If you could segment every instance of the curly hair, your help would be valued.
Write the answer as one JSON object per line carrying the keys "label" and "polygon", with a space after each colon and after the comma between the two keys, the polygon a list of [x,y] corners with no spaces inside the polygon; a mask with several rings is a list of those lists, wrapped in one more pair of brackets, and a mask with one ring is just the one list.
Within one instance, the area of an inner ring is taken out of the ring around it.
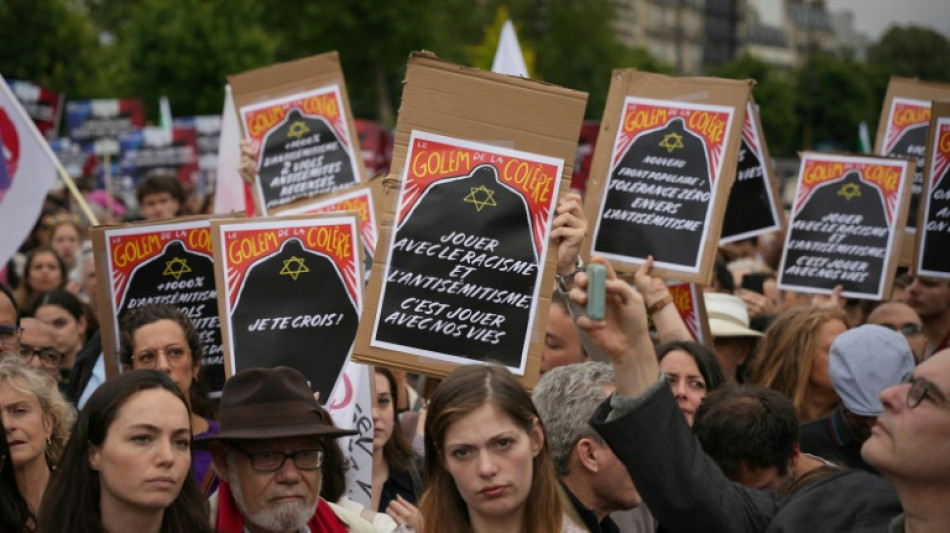
{"label": "curly hair", "polygon": [[76,410],[65,400],[54,379],[45,373],[41,373],[31,368],[21,359],[17,357],[6,357],[0,360],[0,382],[8,382],[13,389],[24,394],[30,394],[37,398],[43,413],[51,417],[53,421],[52,434],[45,452],[47,463],[50,467],[56,465],[60,458],[70,436],[71,429],[76,418]]}

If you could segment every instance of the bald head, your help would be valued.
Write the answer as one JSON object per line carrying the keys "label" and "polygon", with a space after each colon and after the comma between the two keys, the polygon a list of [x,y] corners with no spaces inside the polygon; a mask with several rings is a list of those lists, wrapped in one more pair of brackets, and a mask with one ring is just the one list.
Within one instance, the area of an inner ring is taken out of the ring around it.
{"label": "bald head", "polygon": [[925,354],[927,340],[923,332],[923,324],[919,315],[908,305],[902,302],[893,301],[884,303],[877,307],[868,315],[866,323],[884,326],[903,334],[909,343],[914,354],[915,359],[918,363],[923,360]]}

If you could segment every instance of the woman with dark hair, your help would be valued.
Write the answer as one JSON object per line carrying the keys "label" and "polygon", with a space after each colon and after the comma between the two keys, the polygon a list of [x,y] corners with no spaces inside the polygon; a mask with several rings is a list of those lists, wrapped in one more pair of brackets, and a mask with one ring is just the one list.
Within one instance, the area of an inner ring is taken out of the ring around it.
{"label": "woman with dark hair", "polygon": [[65,262],[53,249],[47,246],[40,246],[32,250],[27,254],[22,281],[15,292],[19,309],[26,311],[33,310],[35,300],[38,295],[47,291],[64,288],[68,280],[68,273]]}
{"label": "woman with dark hair", "polygon": [[[207,388],[200,376],[203,351],[197,331],[189,318],[175,306],[162,304],[152,304],[130,310],[122,320],[120,331],[120,361],[125,368],[137,370],[158,370],[169,375],[185,397],[191,416],[191,427],[195,437],[214,435],[220,430],[219,426],[213,419],[213,413],[207,395]],[[216,481],[210,452],[203,450],[194,450],[193,472],[203,491],[208,495],[215,489]]]}
{"label": "woman with dark hair", "polygon": [[30,530],[28,526],[32,520],[29,508],[18,488],[14,471],[9,447],[5,431],[0,431],[0,533],[29,533]]}
{"label": "woman with dark hair", "polygon": [[373,458],[372,509],[389,514],[400,524],[407,524],[414,528],[419,529],[419,514],[416,505],[422,493],[422,481],[416,457],[399,426],[395,408],[399,401],[396,380],[391,371],[385,367],[375,366],[376,401],[373,410],[374,433],[373,446]]}
{"label": "woman with dark hair", "polygon": [[97,325],[89,318],[82,302],[73,294],[63,289],[55,289],[38,295],[31,313],[33,317],[52,327],[56,349],[64,355],[60,368],[65,381],[75,363],[77,355],[83,348],[91,332],[97,330]]}
{"label": "woman with dark hair", "polygon": [[543,426],[530,397],[516,378],[502,366],[470,365],[455,370],[437,387],[430,402],[425,427],[425,467],[427,486],[420,505],[423,532],[450,532],[495,533],[501,531],[519,531],[525,533],[573,532],[584,530],[563,514],[557,487],[558,481],[546,446]]}
{"label": "woman with dark hair", "polygon": [[34,527],[36,517],[40,515],[40,506],[42,497],[49,484],[52,468],[59,460],[70,434],[70,429],[75,418],[75,410],[64,399],[52,377],[29,367],[24,361],[17,357],[8,356],[0,360],[0,418],[8,445],[12,474],[15,478],[18,493],[27,504],[28,513],[25,523],[30,528]]}
{"label": "woman with dark hair", "polygon": [[725,383],[725,379],[715,355],[704,345],[690,341],[677,341],[664,344],[657,348],[660,369],[666,376],[676,400],[688,423],[692,426],[694,413],[705,396]]}
{"label": "woman with dark hair", "polygon": [[43,512],[39,517],[38,532],[88,533],[106,531],[133,531],[140,533],[210,532],[207,503],[189,472],[191,461],[191,430],[187,401],[173,381],[164,373],[152,371],[125,372],[105,383],[94,392],[79,415],[74,431],[43,501]]}

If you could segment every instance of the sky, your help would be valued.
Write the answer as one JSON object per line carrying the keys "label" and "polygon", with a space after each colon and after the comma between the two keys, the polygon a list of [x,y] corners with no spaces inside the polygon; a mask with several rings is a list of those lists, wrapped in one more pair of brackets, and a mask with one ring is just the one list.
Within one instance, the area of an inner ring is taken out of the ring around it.
{"label": "sky", "polygon": [[864,33],[873,41],[878,40],[892,24],[904,26],[911,24],[931,28],[950,38],[950,0],[825,0],[828,10],[834,12],[850,10],[854,13],[854,25],[857,30]]}

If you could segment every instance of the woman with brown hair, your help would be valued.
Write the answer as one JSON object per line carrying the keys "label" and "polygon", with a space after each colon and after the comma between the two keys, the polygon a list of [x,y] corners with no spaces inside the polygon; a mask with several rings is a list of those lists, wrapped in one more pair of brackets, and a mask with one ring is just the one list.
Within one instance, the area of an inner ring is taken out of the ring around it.
{"label": "woman with brown hair", "polygon": [[584,530],[563,515],[557,490],[557,480],[547,448],[540,418],[529,396],[515,377],[502,367],[474,365],[458,368],[440,384],[431,399],[425,426],[425,454],[427,487],[421,502],[422,530],[426,532],[500,533],[514,531],[525,533],[573,532]]}
{"label": "woman with brown hair", "polygon": [[30,251],[27,256],[24,268],[23,278],[19,286],[15,291],[18,307],[25,312],[33,308],[38,295],[47,291],[64,288],[68,280],[68,273],[66,265],[62,258],[51,248],[47,246],[40,246]]}
{"label": "woman with brown hair", "polygon": [[847,316],[839,309],[812,307],[793,308],[778,315],[761,340],[756,356],[750,365],[747,381],[776,390],[792,400],[801,423],[828,415],[840,401],[831,383],[829,373],[829,351],[834,338],[847,330]]}

